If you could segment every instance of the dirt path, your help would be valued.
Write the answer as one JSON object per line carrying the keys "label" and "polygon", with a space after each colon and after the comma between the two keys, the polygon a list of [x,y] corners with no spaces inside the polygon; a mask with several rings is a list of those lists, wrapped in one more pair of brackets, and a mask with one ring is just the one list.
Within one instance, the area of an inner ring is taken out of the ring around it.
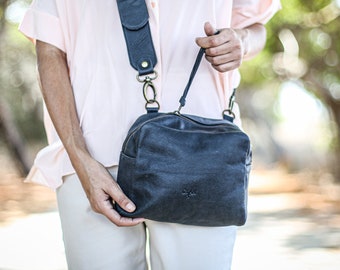
{"label": "dirt path", "polygon": [[311,182],[306,174],[290,175],[282,174],[279,170],[270,172],[258,172],[253,175],[250,189],[252,194],[249,199],[249,218],[246,226],[240,228],[235,250],[234,269],[239,270],[257,269],[262,270],[272,269],[279,270],[283,269],[298,270],[336,270],[340,269],[340,188],[325,179],[322,180],[322,185]]}
{"label": "dirt path", "polygon": [[298,194],[282,194],[278,195],[254,195],[249,198],[250,214],[246,227],[240,228],[235,250],[234,269],[239,270],[257,269],[262,270],[272,269],[279,270],[319,270],[323,269],[332,270],[338,270],[340,266],[340,215],[321,213],[316,213],[308,209],[301,208],[295,203],[300,199]]}

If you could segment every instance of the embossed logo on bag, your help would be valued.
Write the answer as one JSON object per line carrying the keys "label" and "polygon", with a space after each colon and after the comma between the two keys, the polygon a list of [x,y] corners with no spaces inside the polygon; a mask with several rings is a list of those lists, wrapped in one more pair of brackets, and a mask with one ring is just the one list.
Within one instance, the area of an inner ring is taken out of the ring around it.
{"label": "embossed logo on bag", "polygon": [[185,189],[182,191],[182,195],[187,199],[190,199],[198,195],[197,194],[194,190],[192,190]]}

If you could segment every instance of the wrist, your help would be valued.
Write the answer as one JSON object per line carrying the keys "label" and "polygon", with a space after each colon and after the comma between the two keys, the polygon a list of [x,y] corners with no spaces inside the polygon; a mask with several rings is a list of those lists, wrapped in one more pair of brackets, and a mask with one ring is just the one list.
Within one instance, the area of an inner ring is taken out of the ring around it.
{"label": "wrist", "polygon": [[243,44],[243,56],[246,57],[249,53],[249,32],[250,32],[248,28],[245,28],[244,31],[244,35],[242,40]]}
{"label": "wrist", "polygon": [[77,144],[71,146],[65,147],[68,155],[72,164],[75,169],[86,167],[86,165],[90,163],[92,161],[92,157],[87,148],[85,144],[86,143],[83,143],[79,145]]}
{"label": "wrist", "polygon": [[249,38],[250,32],[248,28],[245,28],[241,29],[237,29],[235,30],[239,37],[241,41],[242,47],[242,56],[245,57],[249,54],[250,50],[249,45]]}

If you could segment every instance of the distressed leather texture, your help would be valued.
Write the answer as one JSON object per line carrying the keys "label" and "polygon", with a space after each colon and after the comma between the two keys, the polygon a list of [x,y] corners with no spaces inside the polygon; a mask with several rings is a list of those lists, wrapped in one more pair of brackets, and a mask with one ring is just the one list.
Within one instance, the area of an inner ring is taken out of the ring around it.
{"label": "distressed leather texture", "polygon": [[218,120],[174,113],[148,113],[138,118],[131,128],[124,142],[121,153],[117,180],[124,193],[136,204],[137,208],[133,213],[129,213],[116,205],[117,211],[122,215],[128,217],[141,217],[157,221],[202,226],[222,226],[235,225],[240,226],[245,224],[247,215],[248,179],[251,166],[251,149],[249,137],[234,124],[226,119]]}
{"label": "distressed leather texture", "polygon": [[[133,68],[137,70],[139,75],[144,75],[148,74],[153,73],[153,69],[157,62],[157,59],[153,44],[152,38],[150,32],[148,11],[146,6],[145,1],[127,0],[117,0],[118,7],[123,30],[125,39],[127,44],[129,59],[130,63]],[[146,67],[141,64],[146,61],[148,64]]]}

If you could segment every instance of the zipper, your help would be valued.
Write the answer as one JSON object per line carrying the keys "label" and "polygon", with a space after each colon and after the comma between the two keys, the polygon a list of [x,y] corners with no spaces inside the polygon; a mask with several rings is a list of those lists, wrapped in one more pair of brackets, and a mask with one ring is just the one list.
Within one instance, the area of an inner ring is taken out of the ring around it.
{"label": "zipper", "polygon": [[[145,125],[150,122],[154,120],[155,118],[152,118],[148,120],[144,122],[143,122],[137,126],[131,131],[129,136],[124,141],[122,149],[124,149],[124,153],[126,151],[126,147],[130,140],[133,135]],[[194,120],[191,118],[182,114],[172,113],[166,113],[156,118],[161,119],[164,118],[170,115],[177,115],[178,117],[182,117],[186,120],[196,124],[203,124],[199,122]],[[236,126],[234,128],[233,126],[231,131],[237,133],[242,133],[246,135],[249,139],[249,137]],[[216,125],[220,126],[224,126],[223,125],[221,122],[220,124],[216,124],[215,127]],[[208,125],[207,125],[208,127],[210,126]]]}

